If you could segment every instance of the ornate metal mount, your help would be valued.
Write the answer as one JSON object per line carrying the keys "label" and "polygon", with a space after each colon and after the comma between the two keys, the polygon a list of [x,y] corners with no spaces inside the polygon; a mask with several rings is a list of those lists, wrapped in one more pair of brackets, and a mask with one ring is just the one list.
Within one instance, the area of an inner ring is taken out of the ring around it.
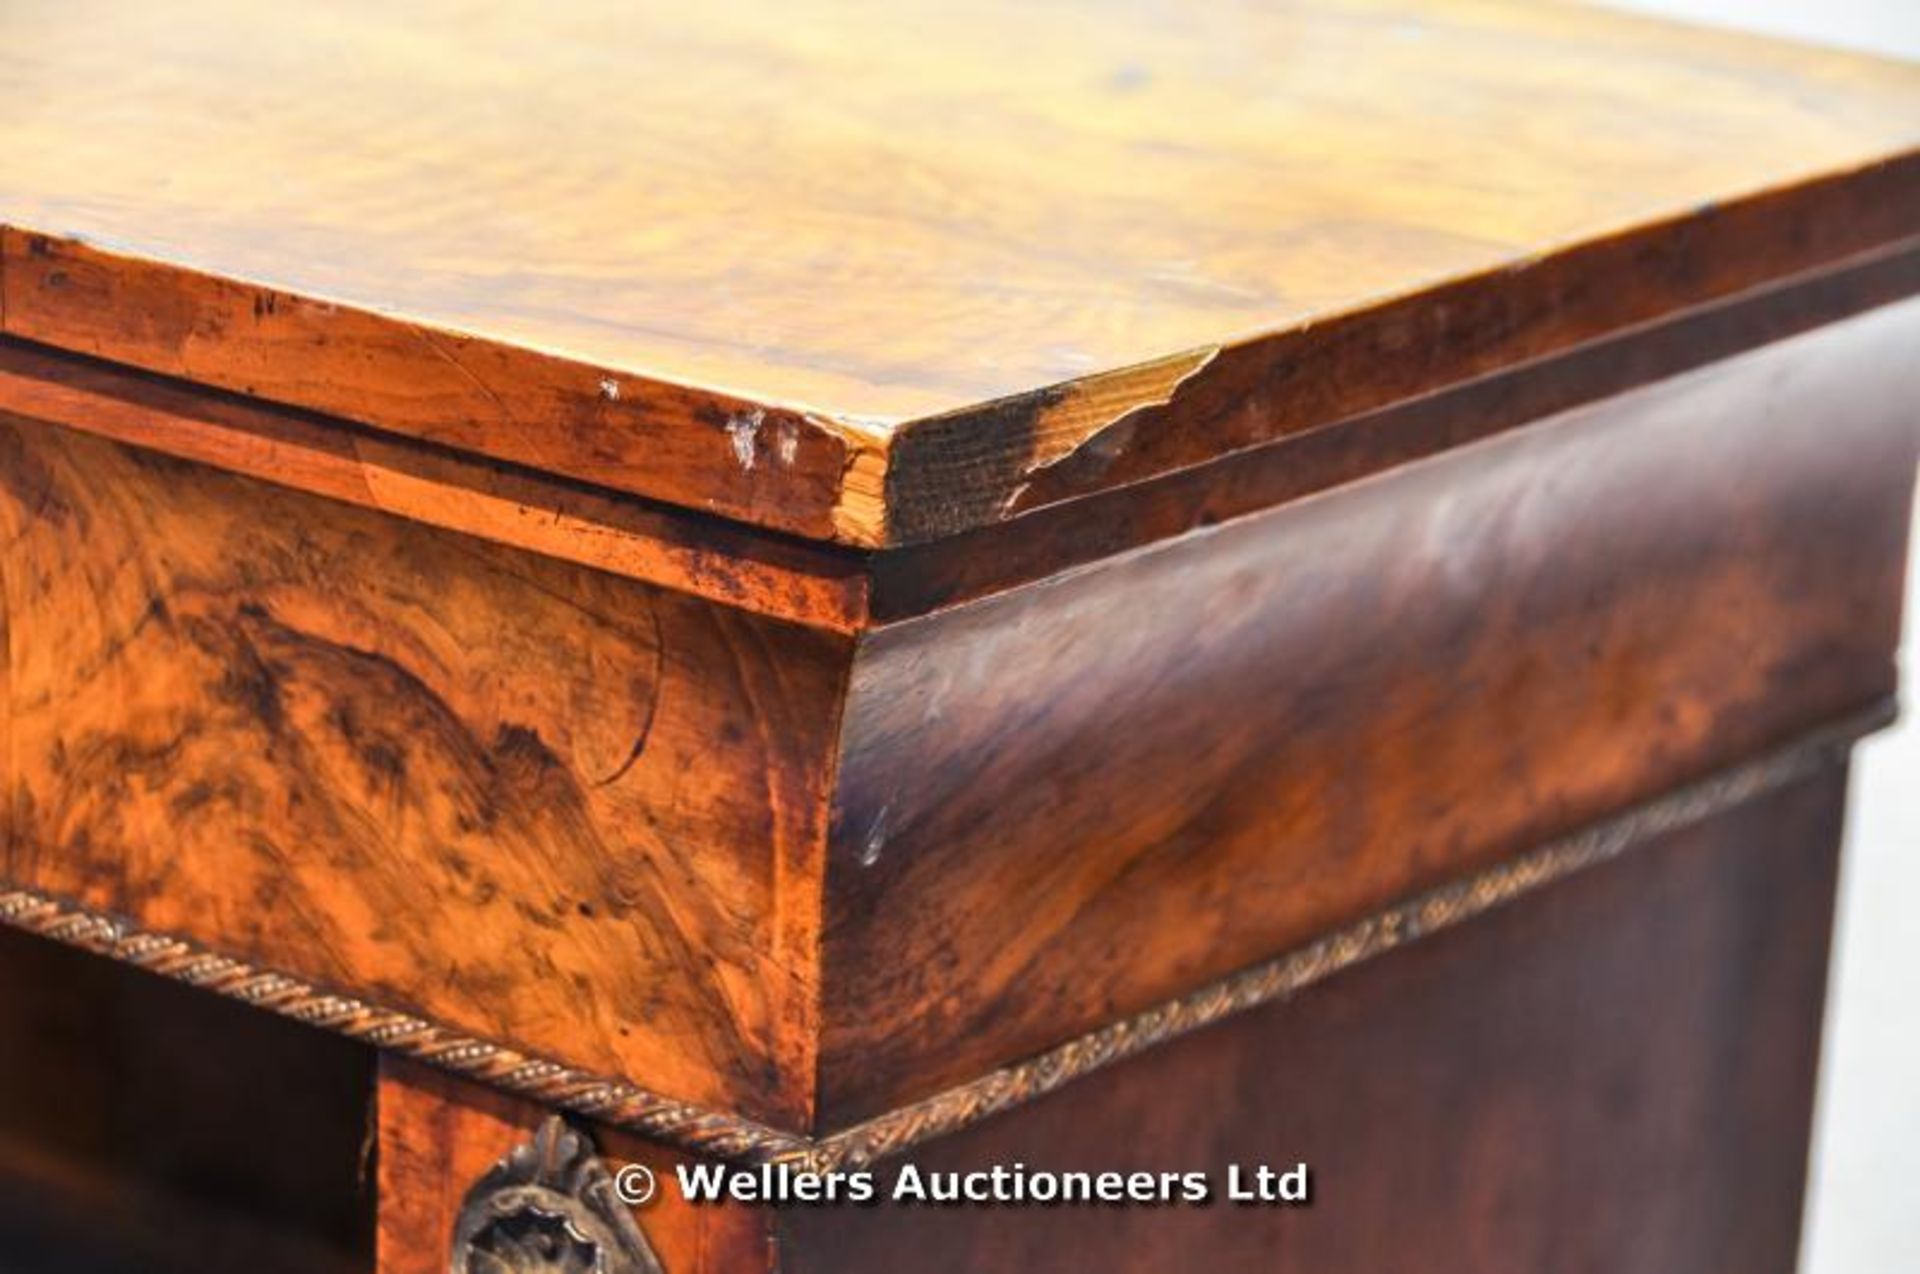
{"label": "ornate metal mount", "polygon": [[662,1267],[628,1208],[618,1197],[612,1177],[585,1136],[556,1115],[543,1122],[531,1141],[514,1147],[467,1192],[454,1226],[450,1274],[662,1274]]}

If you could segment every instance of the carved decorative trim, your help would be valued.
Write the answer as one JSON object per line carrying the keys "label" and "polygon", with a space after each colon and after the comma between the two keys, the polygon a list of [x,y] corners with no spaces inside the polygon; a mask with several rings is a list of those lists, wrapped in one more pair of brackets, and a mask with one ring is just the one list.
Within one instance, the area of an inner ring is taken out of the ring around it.
{"label": "carved decorative trim", "polygon": [[1248,1009],[1289,996],[1336,973],[1477,916],[1529,892],[1616,857],[1641,844],[1840,763],[1855,740],[1893,719],[1891,706],[1881,706],[1868,715],[1835,725],[1751,762],[1727,769],[1485,870],[1414,897],[1282,955],[1029,1059],[816,1141],[813,1159],[836,1168],[864,1165],[1047,1094],[1086,1074]]}
{"label": "carved decorative trim", "polygon": [[514,1093],[725,1162],[749,1162],[803,1158],[812,1147],[812,1140],[735,1115],[672,1099],[623,1081],[613,1080],[491,1042],[224,955],[177,936],[140,930],[129,922],[36,890],[0,890],[0,922],[159,974],[426,1063],[471,1080]]}
{"label": "carved decorative trim", "polygon": [[181,938],[139,930],[127,922],[35,890],[0,891],[0,921],[275,1012],[708,1158],[737,1163],[787,1162],[821,1171],[857,1167],[1046,1094],[1083,1075],[1241,1011],[1290,995],[1339,971],[1466,920],[1654,838],[1841,763],[1854,742],[1894,720],[1896,707],[1890,699],[1802,736],[1781,748],[1688,784],[1488,869],[1405,901],[1285,954],[1028,1059],[819,1140],[666,1097],[627,1082],[596,1076],[220,955]]}
{"label": "carved decorative trim", "polygon": [[451,1245],[450,1274],[662,1274],[662,1267],[628,1208],[618,1199],[612,1176],[598,1158],[586,1134],[568,1126],[560,1116],[551,1116],[542,1123],[532,1140],[513,1148],[469,1189],[456,1219]]}

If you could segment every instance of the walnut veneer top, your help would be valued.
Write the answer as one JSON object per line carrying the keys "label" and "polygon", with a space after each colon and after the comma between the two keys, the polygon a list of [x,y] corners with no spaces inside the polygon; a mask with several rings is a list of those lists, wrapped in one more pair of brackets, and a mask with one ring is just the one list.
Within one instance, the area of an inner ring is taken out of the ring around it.
{"label": "walnut veneer top", "polygon": [[[1425,377],[1379,387],[1386,400],[1882,247],[1919,233],[1920,70],[1865,58],[1558,5],[1437,0],[1228,5],[796,0],[778,4],[344,0],[322,5],[15,0],[0,10],[4,332],[807,536],[869,545],[923,539],[1243,448],[1370,404],[1322,387],[1419,348]],[[1257,399],[1256,419],[1229,419],[1205,398]]]}

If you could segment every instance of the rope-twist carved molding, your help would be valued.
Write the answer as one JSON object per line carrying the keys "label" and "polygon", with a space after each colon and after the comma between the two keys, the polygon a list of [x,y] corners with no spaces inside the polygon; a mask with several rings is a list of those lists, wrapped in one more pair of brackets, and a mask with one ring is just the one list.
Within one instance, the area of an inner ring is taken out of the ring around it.
{"label": "rope-twist carved molding", "polygon": [[817,1140],[655,1093],[626,1081],[598,1076],[477,1038],[219,954],[182,938],[140,930],[118,919],[35,890],[0,891],[0,922],[53,939],[376,1046],[705,1157],[734,1163],[787,1162],[821,1172],[862,1166],[1048,1093],[1088,1073],[1244,1010],[1289,996],[1340,971],[1454,925],[1659,836],[1841,763],[1853,742],[1893,719],[1893,706],[1886,702],[1798,739],[1785,747],[1674,790],[1495,866],[1399,903],[1292,951],[1028,1059]]}

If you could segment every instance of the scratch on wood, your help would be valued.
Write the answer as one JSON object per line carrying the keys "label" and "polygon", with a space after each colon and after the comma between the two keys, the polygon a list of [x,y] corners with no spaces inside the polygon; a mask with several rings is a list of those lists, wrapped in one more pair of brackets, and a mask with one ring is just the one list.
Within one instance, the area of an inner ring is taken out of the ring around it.
{"label": "scratch on wood", "polygon": [[442,345],[439,339],[430,329],[416,324],[408,328],[424,346],[439,359],[447,364],[482,393],[500,412],[504,420],[512,421],[512,413],[502,398],[476,374]]}
{"label": "scratch on wood", "polygon": [[874,818],[863,840],[858,859],[861,866],[869,868],[877,864],[887,838],[887,823],[891,806],[883,806]]}
{"label": "scratch on wood", "polygon": [[647,705],[635,739],[627,755],[613,772],[594,783],[595,787],[607,787],[624,777],[636,764],[645,750],[659,710],[663,682],[666,675],[665,658],[665,638],[656,607],[648,606],[647,611],[652,629],[654,655],[652,676]]}
{"label": "scratch on wood", "polygon": [[731,439],[735,456],[744,471],[751,471],[754,467],[757,456],[758,433],[765,419],[765,412],[759,408],[731,416],[724,427]]}

